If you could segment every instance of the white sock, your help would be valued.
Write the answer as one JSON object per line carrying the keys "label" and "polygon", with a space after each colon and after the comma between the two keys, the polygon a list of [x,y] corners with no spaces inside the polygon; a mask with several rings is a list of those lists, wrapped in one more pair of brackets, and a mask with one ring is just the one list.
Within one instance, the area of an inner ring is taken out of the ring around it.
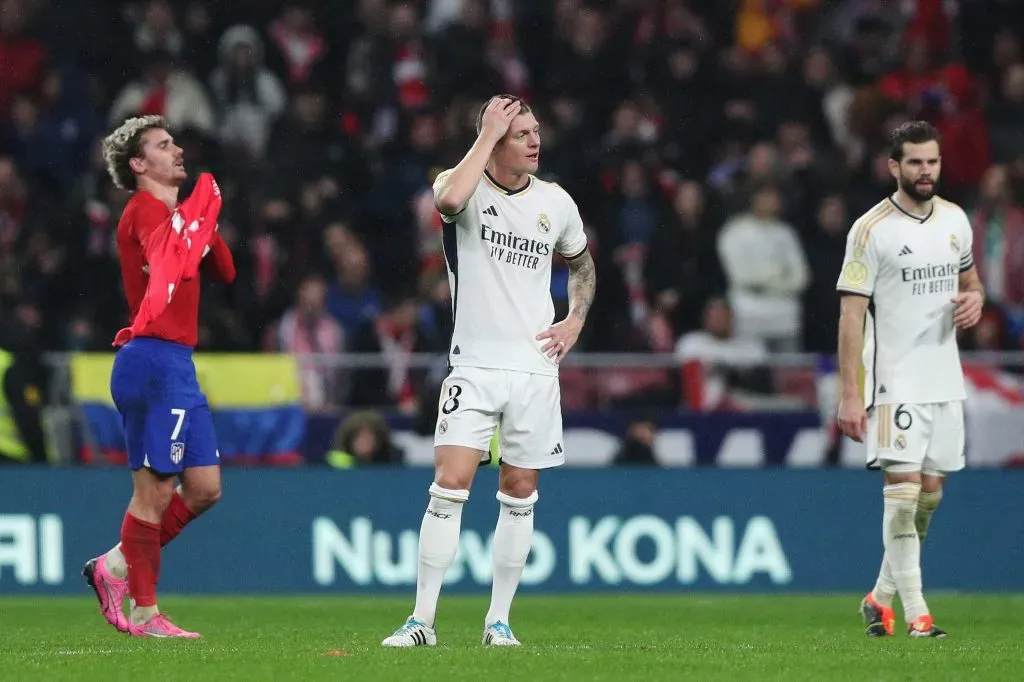
{"label": "white sock", "polygon": [[[915,525],[919,539],[922,545],[927,533],[931,518],[942,498],[942,490],[932,492],[923,492],[919,494],[915,518]],[[882,606],[891,607],[893,598],[897,589],[887,559],[883,556],[882,566],[873,593],[875,601]]]}
{"label": "white sock", "polygon": [[127,564],[121,549],[121,545],[119,542],[104,555],[104,562],[106,570],[114,577],[123,581],[127,576]]}
{"label": "white sock", "polygon": [[453,562],[458,549],[463,506],[469,495],[469,490],[451,490],[443,488],[434,483],[429,488],[430,500],[421,525],[419,539],[419,562],[416,601],[412,616],[433,627],[435,621],[437,602],[446,572]]}
{"label": "white sock", "polygon": [[157,605],[146,607],[139,607],[132,603],[130,610],[130,622],[134,625],[141,625],[146,623],[159,613],[159,609]]}
{"label": "white sock", "polygon": [[915,516],[920,488],[920,483],[905,482],[885,486],[883,490],[884,501],[883,536],[886,557],[904,609],[906,621],[910,624],[920,616],[929,613],[923,596],[920,563],[920,544],[915,524]]}
{"label": "white sock", "polygon": [[889,564],[887,554],[883,554],[882,562],[876,584],[872,592],[873,597],[875,602],[881,606],[891,608],[894,597],[897,590],[896,584],[892,577],[891,568]]}
{"label": "white sock", "polygon": [[493,540],[493,566],[492,595],[489,609],[485,618],[485,628],[496,622],[509,623],[509,615],[512,601],[517,589],[531,548],[534,524],[533,507],[539,497],[536,491],[524,499],[514,498],[499,491],[496,496],[500,504],[499,515]]}

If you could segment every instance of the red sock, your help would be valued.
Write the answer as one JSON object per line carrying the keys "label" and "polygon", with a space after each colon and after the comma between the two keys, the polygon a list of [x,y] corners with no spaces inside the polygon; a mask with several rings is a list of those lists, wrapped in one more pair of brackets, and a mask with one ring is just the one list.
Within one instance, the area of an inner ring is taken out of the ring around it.
{"label": "red sock", "polygon": [[163,515],[161,522],[160,545],[165,546],[179,534],[197,515],[189,509],[180,495],[175,491],[168,506]]}
{"label": "red sock", "polygon": [[137,606],[147,607],[156,605],[156,588],[159,577],[161,552],[160,538],[162,526],[141,520],[126,512],[121,531],[121,550],[125,558],[127,566],[129,593]]}

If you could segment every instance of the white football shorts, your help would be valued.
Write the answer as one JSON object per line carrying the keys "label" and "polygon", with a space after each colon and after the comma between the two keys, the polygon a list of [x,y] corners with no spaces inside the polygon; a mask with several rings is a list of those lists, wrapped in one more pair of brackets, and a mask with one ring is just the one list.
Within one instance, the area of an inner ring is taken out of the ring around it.
{"label": "white football shorts", "polygon": [[501,461],[520,468],[541,469],[562,465],[565,460],[560,400],[559,377],[514,371],[461,366],[454,368],[442,384],[434,444],[463,446],[484,451],[483,462],[489,461],[488,449],[496,428],[500,427],[500,443]]}
{"label": "white football shorts", "polygon": [[870,468],[886,468],[891,465],[899,465],[897,469],[905,471],[910,464],[925,474],[938,475],[963,469],[965,465],[965,429],[963,400],[940,403],[916,404],[893,404],[879,405],[873,408],[868,419],[867,446],[867,463]]}

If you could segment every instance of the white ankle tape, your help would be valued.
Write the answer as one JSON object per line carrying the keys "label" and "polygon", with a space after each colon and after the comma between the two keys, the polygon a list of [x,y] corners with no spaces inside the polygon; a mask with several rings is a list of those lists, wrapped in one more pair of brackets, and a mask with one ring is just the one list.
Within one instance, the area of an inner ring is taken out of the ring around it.
{"label": "white ankle tape", "polygon": [[444,488],[433,482],[429,488],[429,495],[432,497],[458,503],[464,503],[468,500],[469,494],[469,490],[453,490]]}
{"label": "white ankle tape", "polygon": [[921,487],[921,483],[905,482],[888,485],[883,488],[883,494],[884,498],[911,504],[916,505],[919,497]]}
{"label": "white ankle tape", "polygon": [[539,493],[535,490],[526,498],[516,498],[499,491],[496,494],[496,499],[503,505],[515,508],[524,508],[532,506],[539,500]]}

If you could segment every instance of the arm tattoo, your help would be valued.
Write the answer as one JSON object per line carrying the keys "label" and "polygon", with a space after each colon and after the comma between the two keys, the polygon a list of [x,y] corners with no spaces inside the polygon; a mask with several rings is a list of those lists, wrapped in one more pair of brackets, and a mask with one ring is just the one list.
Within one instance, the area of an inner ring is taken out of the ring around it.
{"label": "arm tattoo", "polygon": [[585,250],[581,255],[567,262],[570,273],[568,285],[568,291],[570,299],[570,315],[574,315],[580,319],[581,323],[585,321],[593,301],[596,289],[596,271],[595,264],[589,250]]}

